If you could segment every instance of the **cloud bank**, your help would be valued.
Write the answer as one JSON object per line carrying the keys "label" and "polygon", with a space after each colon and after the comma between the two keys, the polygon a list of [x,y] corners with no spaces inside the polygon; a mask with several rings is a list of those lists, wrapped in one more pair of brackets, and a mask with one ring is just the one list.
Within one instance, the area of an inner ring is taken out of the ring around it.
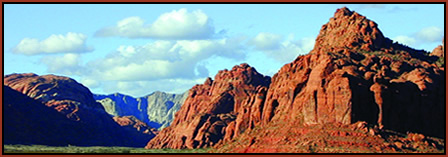
{"label": "cloud bank", "polygon": [[204,13],[200,10],[196,10],[191,12],[184,8],[181,9],[162,14],[153,23],[149,24],[145,24],[145,22],[142,18],[138,17],[129,17],[117,22],[115,26],[106,27],[96,32],[94,36],[103,37],[107,37],[116,36],[130,38],[146,38],[169,39],[204,39],[212,37],[214,33],[214,28],[211,19]]}
{"label": "cloud bank", "polygon": [[53,35],[41,41],[35,38],[25,38],[20,41],[19,44],[12,49],[13,52],[28,55],[46,54],[63,53],[77,53],[88,52],[93,51],[93,48],[85,44],[87,37],[85,34],[69,32],[65,35],[60,34],[58,35]]}
{"label": "cloud bank", "polygon": [[313,49],[314,45],[314,38],[304,38],[296,40],[293,35],[289,35],[285,40],[283,36],[277,34],[271,33],[261,32],[249,41],[248,44],[250,46],[254,46],[255,50],[264,52],[264,53],[280,62],[285,63],[289,62],[295,59],[298,55],[307,53]]}
{"label": "cloud bank", "polygon": [[82,34],[70,33],[64,36],[60,35],[54,35],[42,41],[36,41],[41,45],[63,45],[61,46],[46,46],[45,51],[41,48],[36,48],[40,51],[35,51],[35,41],[30,42],[26,40],[17,46],[23,54],[56,53],[66,53],[62,54],[44,56],[40,61],[47,66],[47,72],[76,76],[80,77],[80,82],[91,89],[100,89],[104,92],[109,93],[119,92],[136,96],[141,96],[155,90],[178,93],[184,92],[196,84],[203,83],[206,77],[210,76],[210,69],[221,67],[223,63],[215,63],[220,61],[227,62],[247,62],[247,57],[251,52],[264,53],[264,57],[270,57],[280,63],[286,63],[295,59],[298,55],[307,53],[314,47],[314,38],[295,39],[293,35],[286,36],[268,32],[261,32],[253,37],[239,36],[227,37],[225,31],[216,36],[212,20],[200,10],[190,12],[185,9],[180,9],[162,14],[153,22],[147,25],[141,17],[129,17],[117,22],[115,26],[106,27],[97,31],[95,35],[101,37],[149,38],[153,39],[142,45],[116,45],[115,49],[103,57],[85,62],[79,52],[91,51],[85,44],[86,36]]}
{"label": "cloud bank", "polygon": [[216,40],[189,40],[171,41],[159,40],[140,46],[127,46],[123,45],[118,47],[116,51],[103,58],[89,62],[87,65],[91,70],[89,76],[101,80],[128,81],[141,81],[182,78],[185,79],[194,79],[208,76],[208,70],[197,63],[212,56],[220,56],[230,58],[237,60],[241,60],[245,58],[245,54],[243,51],[243,46],[235,39],[226,39]]}
{"label": "cloud bank", "polygon": [[402,35],[394,37],[393,40],[402,44],[413,47],[417,47],[423,44],[434,43],[435,43],[439,44],[442,40],[444,33],[442,29],[438,27],[434,26],[429,26],[431,27],[426,27],[411,35]]}

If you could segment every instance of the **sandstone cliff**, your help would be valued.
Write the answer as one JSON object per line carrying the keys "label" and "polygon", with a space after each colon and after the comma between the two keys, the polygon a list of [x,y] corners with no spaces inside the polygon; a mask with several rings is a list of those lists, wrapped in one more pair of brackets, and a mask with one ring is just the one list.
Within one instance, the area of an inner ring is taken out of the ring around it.
{"label": "sandstone cliff", "polygon": [[[444,67],[434,64],[439,59],[424,51],[416,50],[393,42],[384,36],[378,28],[376,23],[346,8],[342,8],[337,10],[333,18],[323,26],[317,38],[315,47],[308,55],[300,56],[293,62],[285,65],[274,76],[267,92],[262,114],[261,124],[256,126],[257,130],[247,131],[241,136],[227,143],[228,147],[220,151],[267,152],[273,152],[294,149],[285,137],[292,135],[307,137],[312,135],[302,132],[312,132],[311,126],[327,126],[330,137],[318,139],[327,143],[326,147],[338,147],[338,142],[330,144],[329,138],[335,138],[331,132],[335,130],[344,136],[349,136],[348,140],[353,140],[357,138],[351,132],[334,129],[335,125],[342,128],[360,121],[366,122],[375,129],[392,130],[404,133],[413,132],[444,138],[445,86],[445,74]],[[396,151],[396,146],[390,147],[379,142],[377,147],[367,146],[358,146],[373,152],[388,152],[391,147]],[[246,140],[252,141],[243,150],[238,142]],[[272,146],[266,146],[265,141],[269,141]],[[271,131],[279,126],[282,130]],[[381,134],[378,130],[371,135]],[[371,137],[367,136],[361,140],[366,140]],[[304,151],[302,148],[295,151]],[[279,148],[273,148],[276,144]]]}
{"label": "sandstone cliff", "polygon": [[[294,146],[310,139],[300,139],[304,135],[308,136],[314,132],[318,138],[320,132],[327,137],[319,139],[333,148],[358,141],[364,141],[354,149],[364,148],[374,152],[386,152],[404,149],[400,146],[384,144],[388,142],[385,131],[391,130],[403,133],[414,132],[444,138],[445,101],[445,68],[435,63],[440,58],[421,50],[417,50],[394,42],[382,34],[376,23],[357,13],[341,7],[321,29],[314,48],[308,55],[299,56],[291,63],[285,65],[274,75],[269,84],[248,88],[247,84],[237,84],[227,83],[239,79],[239,75],[222,80],[223,76],[230,76],[227,71],[218,73],[214,81],[209,79],[202,85],[193,87],[184,105],[178,112],[172,125],[159,133],[145,148],[194,148],[212,146],[227,146],[222,152],[257,152],[276,152],[284,150],[299,152],[302,148],[296,150]],[[342,139],[350,141],[328,141],[330,137],[340,137],[350,137]],[[237,100],[234,95],[241,89],[250,90],[249,94],[238,94]],[[364,132],[352,127],[363,123]],[[376,147],[370,146],[368,141],[378,141]],[[260,148],[269,145],[265,150]],[[383,138],[378,138],[378,133]],[[299,139],[298,143],[293,142]]]}
{"label": "sandstone cliff", "polygon": [[233,67],[231,70],[222,70],[215,76],[215,80],[209,78],[201,85],[197,85],[192,88],[184,104],[176,114],[175,118],[171,126],[164,129],[153,139],[149,142],[146,148],[197,148],[210,146],[214,145],[223,140],[224,136],[235,134],[235,130],[227,130],[226,128],[232,127],[235,128],[237,114],[248,107],[246,104],[252,102],[254,97],[263,89],[267,87],[270,82],[270,78],[260,74],[252,67],[246,64]]}

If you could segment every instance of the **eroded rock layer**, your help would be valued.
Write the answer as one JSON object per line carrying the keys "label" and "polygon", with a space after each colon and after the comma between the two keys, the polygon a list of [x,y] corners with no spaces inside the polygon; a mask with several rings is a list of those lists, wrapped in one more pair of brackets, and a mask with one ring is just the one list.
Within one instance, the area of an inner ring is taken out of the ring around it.
{"label": "eroded rock layer", "polygon": [[[443,48],[436,48],[432,55],[427,52],[410,48],[394,42],[384,36],[378,28],[376,23],[346,8],[337,9],[334,17],[322,27],[313,50],[308,55],[300,56],[291,63],[285,65],[273,77],[262,106],[261,120],[246,122],[250,124],[259,124],[248,129],[242,134],[215,148],[225,147],[217,152],[280,152],[294,150],[301,152],[310,152],[310,150],[295,147],[294,141],[313,140],[302,137],[321,136],[329,136],[320,138],[320,148],[340,146],[327,144],[333,139],[339,139],[325,134],[311,133],[316,131],[310,128],[328,129],[327,132],[336,132],[349,138],[338,138],[342,140],[351,140],[356,143],[356,136],[351,134],[351,130],[343,129],[360,121],[365,122],[378,130],[392,130],[404,133],[409,132],[416,132],[431,136],[444,138],[445,100],[445,77],[444,64],[440,64],[441,55],[436,51]],[[382,139],[377,139],[378,147],[368,146],[359,146],[372,152],[386,152],[392,147],[392,152],[397,150],[397,146],[387,146],[379,140],[388,143]],[[366,135],[366,139],[378,134],[384,137],[386,133],[376,133],[371,130],[370,135]],[[237,117],[249,117],[245,112],[239,112]],[[321,148],[321,152],[333,152],[328,150]],[[307,146],[306,142],[297,142],[302,145]],[[266,141],[272,146],[266,148]],[[436,147],[441,150],[441,145]]]}
{"label": "eroded rock layer", "polygon": [[242,131],[238,126],[241,122],[235,120],[239,112],[250,109],[249,103],[253,103],[260,92],[265,92],[270,82],[270,78],[260,74],[252,67],[246,64],[242,64],[229,70],[222,70],[215,76],[215,80],[208,78],[203,84],[194,86],[189,92],[189,95],[179,111],[177,112],[172,125],[164,129],[154,138],[149,142],[146,148],[198,148],[212,146],[222,141],[225,137],[230,138]]}

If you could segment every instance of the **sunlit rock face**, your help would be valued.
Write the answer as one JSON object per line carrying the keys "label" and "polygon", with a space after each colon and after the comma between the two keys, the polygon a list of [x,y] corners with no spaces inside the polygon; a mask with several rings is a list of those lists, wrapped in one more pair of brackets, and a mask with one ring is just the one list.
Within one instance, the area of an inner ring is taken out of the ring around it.
{"label": "sunlit rock face", "polygon": [[158,91],[143,97],[136,98],[118,93],[107,95],[101,95],[95,94],[94,97],[105,109],[108,114],[115,116],[134,116],[138,119],[148,124],[151,128],[162,129],[170,125],[174,118],[175,113],[179,110],[181,106],[184,102],[188,95],[188,92],[180,94],[171,94]]}
{"label": "sunlit rock face", "polygon": [[194,86],[189,92],[189,94],[184,104],[176,114],[175,118],[172,125],[160,131],[158,135],[147,144],[146,148],[199,148],[211,146],[223,141],[225,137],[236,133],[237,130],[227,129],[235,124],[239,124],[242,122],[235,121],[241,110],[247,110],[249,106],[256,99],[250,100],[248,98],[255,98],[261,92],[265,91],[270,82],[270,78],[259,73],[252,67],[247,64],[242,64],[233,67],[231,70],[225,70],[219,71],[214,80],[208,78],[203,84]]}
{"label": "sunlit rock face", "polygon": [[[342,130],[360,122],[378,129],[387,129],[405,133],[416,132],[438,137],[444,137],[445,77],[444,67],[437,63],[439,57],[421,50],[416,50],[394,42],[382,34],[376,23],[345,7],[337,10],[327,24],[323,25],[317,38],[314,49],[307,55],[298,56],[293,62],[285,65],[269,80],[257,74],[252,75],[247,65],[235,66],[231,71],[225,70],[221,71],[215,76],[215,80],[208,79],[201,85],[194,86],[190,91],[189,96],[177,114],[171,126],[164,129],[147,144],[146,148],[199,148],[212,146],[216,148],[227,147],[221,152],[274,152],[293,149],[294,140],[314,132],[318,138],[319,131],[303,129],[315,128],[324,129],[328,127],[325,134],[347,136],[349,140],[356,140],[357,133]],[[273,146],[281,146],[285,148],[256,149],[267,147],[266,142]],[[371,139],[375,133],[364,134],[366,139]],[[337,141],[333,144],[341,144],[342,141]]]}

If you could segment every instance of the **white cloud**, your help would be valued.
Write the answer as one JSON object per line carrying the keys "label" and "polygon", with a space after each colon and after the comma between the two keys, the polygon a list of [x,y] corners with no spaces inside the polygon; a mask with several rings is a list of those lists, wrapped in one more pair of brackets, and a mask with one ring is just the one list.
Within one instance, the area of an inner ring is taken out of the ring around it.
{"label": "white cloud", "polygon": [[77,53],[88,52],[93,51],[93,48],[86,46],[85,42],[87,38],[85,34],[69,32],[65,35],[53,35],[41,41],[39,39],[31,38],[25,38],[21,40],[19,44],[11,50],[16,53],[21,53],[27,55],[31,55],[47,53]]}
{"label": "white cloud", "polygon": [[96,32],[96,36],[104,37],[115,36],[125,37],[132,38],[148,38],[171,39],[203,39],[210,38],[214,33],[214,28],[212,24],[212,20],[204,13],[200,10],[196,10],[192,12],[189,12],[184,8],[181,9],[162,14],[152,24],[146,24],[142,18],[138,17],[129,17],[124,19],[120,21],[114,26],[104,28]]}
{"label": "white cloud", "polygon": [[[222,57],[237,61],[243,61],[246,56],[244,42],[245,38],[228,38],[208,40],[157,40],[140,46],[130,45],[121,45],[114,51],[102,58],[90,61],[83,65],[83,71],[76,71],[81,78],[80,82],[90,88],[94,88],[101,89],[107,93],[119,92],[135,96],[147,94],[155,90],[170,92],[181,93],[191,88],[194,84],[203,83],[204,78],[209,77],[209,70],[206,64],[201,63],[203,61],[216,56]],[[56,71],[62,71],[62,69],[53,69],[49,67],[53,64],[48,63],[49,69]],[[71,69],[58,63],[56,67]],[[69,64],[75,67],[77,64]]]}
{"label": "white cloud", "polygon": [[[415,48],[423,48],[424,46],[433,45],[439,45],[442,40],[444,34],[443,30],[437,27],[433,26],[429,27],[424,28],[417,32],[410,35],[400,35],[393,38],[393,40],[402,44]],[[431,51],[433,49],[427,49],[427,51]],[[434,47],[436,46],[432,46],[430,47]]]}
{"label": "white cloud", "polygon": [[178,68],[176,63],[171,63],[165,60],[149,60],[142,63],[133,63],[122,65],[118,65],[111,67],[108,69],[103,69],[99,72],[102,74],[103,79],[110,80],[143,80],[147,79],[152,80],[160,78],[167,78],[174,77],[180,73],[175,73],[175,69]]}
{"label": "white cloud", "polygon": [[205,80],[205,76],[204,78],[190,79],[163,79],[155,81],[106,81],[104,84],[103,91],[106,93],[113,93],[118,92],[129,95],[132,95],[136,97],[139,97],[147,95],[154,91],[161,91],[169,93],[175,93],[179,94],[187,91],[196,84],[202,84]]}
{"label": "white cloud", "polygon": [[304,38],[297,40],[294,39],[294,35],[290,35],[282,41],[283,37],[279,35],[271,33],[260,33],[248,42],[249,45],[255,46],[255,49],[263,52],[281,62],[286,63],[291,61],[295,59],[298,55],[307,53],[313,49],[314,45],[314,39],[310,38]]}
{"label": "white cloud", "polygon": [[47,65],[48,68],[47,71],[53,73],[57,73],[69,75],[78,75],[82,73],[83,68],[80,64],[80,58],[79,54],[69,53],[68,53],[61,56],[47,56],[41,59],[41,62]]}
{"label": "white cloud", "polygon": [[136,51],[135,47],[131,46],[122,46],[124,45],[120,46],[117,50],[122,56],[127,57],[131,56],[136,53]]}
{"label": "white cloud", "polygon": [[418,32],[416,33],[416,37],[423,42],[440,42],[442,39],[444,34],[442,29],[439,28],[434,26],[430,26],[432,27],[427,27],[422,29]]}
{"label": "white cloud", "polygon": [[82,80],[81,78],[81,84],[82,84],[90,89],[92,89],[100,87],[100,85],[101,85],[99,81],[92,79],[87,78],[83,78]]}
{"label": "white cloud", "polygon": [[209,75],[208,69],[203,65],[199,65],[199,62],[213,56],[220,56],[237,60],[245,59],[244,46],[240,44],[243,39],[235,38],[224,38],[226,39],[206,40],[189,40],[167,41],[160,40],[152,42],[142,46],[129,46],[123,45],[118,48],[117,51],[103,58],[86,63],[90,70],[87,75],[99,80],[132,81],[145,81],[180,78],[187,79],[192,79],[205,77]]}
{"label": "white cloud", "polygon": [[277,49],[280,47],[280,43],[282,39],[282,36],[276,34],[263,32],[261,33],[260,33],[254,38],[250,41],[249,40],[249,44],[254,45],[257,50],[270,50]]}
{"label": "white cloud", "polygon": [[392,39],[395,41],[402,44],[409,46],[414,46],[416,44],[416,40],[415,38],[403,35],[399,35],[401,36],[398,36]]}

